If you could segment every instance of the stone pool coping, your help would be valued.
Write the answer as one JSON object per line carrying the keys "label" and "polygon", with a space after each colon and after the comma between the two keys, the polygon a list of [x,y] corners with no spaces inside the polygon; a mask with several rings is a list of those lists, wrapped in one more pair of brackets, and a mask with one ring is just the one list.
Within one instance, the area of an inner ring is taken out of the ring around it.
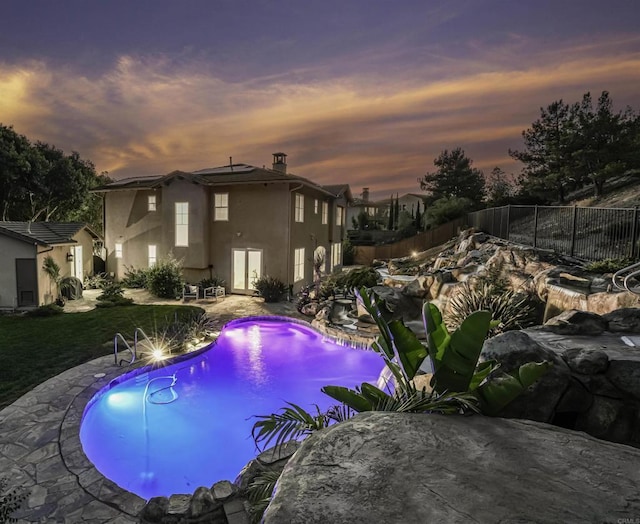
{"label": "stone pool coping", "polygon": [[[131,370],[131,367],[124,368],[114,365],[113,356],[104,356],[66,371],[44,382],[0,412],[0,470],[9,480],[9,487],[22,486],[31,493],[18,512],[13,513],[19,523],[36,522],[127,524],[137,522],[137,515],[146,501],[119,487],[99,473],[83,453],[79,435],[79,428],[85,406],[92,396],[113,379]],[[105,373],[103,377],[94,376]]]}
{"label": "stone pool coping", "polygon": [[[107,355],[65,371],[39,385],[0,412],[0,476],[8,478],[9,488],[22,487],[29,492],[29,497],[14,514],[19,523],[41,522],[113,524],[133,524],[138,522],[137,516],[146,503],[144,499],[121,488],[98,471],[83,452],[79,434],[80,425],[85,407],[97,392],[127,372],[141,372],[144,365],[141,361],[127,368],[115,365],[113,355]],[[306,325],[322,333],[323,329],[304,321],[281,316],[278,318]],[[210,346],[198,351],[176,357],[173,362],[193,357]],[[273,320],[277,315],[263,316]],[[330,333],[332,339],[339,334]]]}

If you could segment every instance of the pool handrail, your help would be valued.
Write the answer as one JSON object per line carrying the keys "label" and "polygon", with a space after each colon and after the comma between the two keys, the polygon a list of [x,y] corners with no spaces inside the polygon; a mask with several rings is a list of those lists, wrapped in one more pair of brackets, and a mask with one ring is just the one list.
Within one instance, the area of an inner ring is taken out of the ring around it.
{"label": "pool handrail", "polygon": [[[114,356],[115,364],[120,366],[125,362],[129,364],[133,364],[136,360],[135,341],[134,344],[134,348],[131,347],[122,334],[119,332],[114,335]],[[126,347],[131,353],[131,359],[129,360],[123,358],[118,362],[118,339],[122,340]]]}
{"label": "pool handrail", "polygon": [[[134,330],[134,336],[133,349],[129,344],[122,334],[118,332],[114,337],[114,354],[115,364],[121,366],[124,362],[130,365],[135,362],[137,358],[138,334],[140,333],[151,347],[152,349],[154,345],[142,328],[139,327]],[[118,361],[118,340],[120,338],[132,355],[130,360],[124,359],[124,358]]]}
{"label": "pool handrail", "polygon": [[640,287],[630,287],[630,280],[640,275],[640,262],[637,262],[614,273],[612,280],[613,285],[618,289],[628,291],[634,294],[640,294]]}

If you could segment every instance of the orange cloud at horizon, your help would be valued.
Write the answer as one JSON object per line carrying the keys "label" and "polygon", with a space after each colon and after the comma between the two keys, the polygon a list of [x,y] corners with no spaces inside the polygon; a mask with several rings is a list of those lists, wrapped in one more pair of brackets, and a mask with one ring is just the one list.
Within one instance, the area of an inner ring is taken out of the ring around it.
{"label": "orange cloud at horizon", "polygon": [[554,52],[555,61],[537,65],[489,66],[468,72],[454,69],[446,79],[426,80],[414,71],[404,79],[353,73],[347,76],[292,83],[281,77],[228,83],[191,62],[178,69],[160,59],[122,56],[109,71],[93,79],[71,70],[53,70],[41,61],[14,66],[0,64],[0,121],[35,141],[44,140],[68,151],[75,150],[114,177],[166,173],[174,169],[188,170],[226,164],[228,159],[257,165],[270,164],[272,151],[287,152],[291,171],[322,184],[349,183],[355,195],[364,187],[370,187],[373,197],[385,197],[392,193],[420,192],[417,178],[433,168],[433,159],[443,150],[461,146],[477,167],[488,173],[497,163],[507,172],[520,169],[508,155],[508,149],[521,147],[521,132],[539,116],[539,108],[561,98],[568,103],[578,102],[584,92],[609,90],[616,105],[639,105],[640,55],[602,44],[594,56],[583,55],[594,47],[575,46],[565,53]]}

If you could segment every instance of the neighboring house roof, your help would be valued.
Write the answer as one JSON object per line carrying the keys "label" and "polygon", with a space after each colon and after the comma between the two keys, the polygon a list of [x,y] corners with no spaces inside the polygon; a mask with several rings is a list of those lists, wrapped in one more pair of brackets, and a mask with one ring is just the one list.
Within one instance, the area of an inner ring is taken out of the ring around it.
{"label": "neighboring house roof", "polygon": [[336,197],[344,196],[347,202],[353,202],[353,197],[350,188],[349,184],[340,184],[338,185],[328,185],[322,186],[324,189]]}
{"label": "neighboring house roof", "polygon": [[86,223],[72,222],[28,222],[0,221],[0,235],[9,236],[27,242],[40,244],[45,246],[63,244],[77,243],[73,238],[81,229],[85,228],[95,239],[100,237],[84,224]]}
{"label": "neighboring house roof", "polygon": [[[104,192],[131,189],[152,189],[169,184],[175,179],[189,180],[202,185],[211,186],[243,184],[253,184],[273,182],[289,182],[300,183],[318,190],[331,196],[338,196],[327,189],[327,187],[339,187],[335,186],[323,187],[307,179],[291,174],[265,168],[260,168],[246,164],[234,164],[225,166],[203,169],[191,172],[175,171],[163,176],[130,177],[110,183],[95,189],[94,192]],[[348,185],[342,185],[350,192]]]}

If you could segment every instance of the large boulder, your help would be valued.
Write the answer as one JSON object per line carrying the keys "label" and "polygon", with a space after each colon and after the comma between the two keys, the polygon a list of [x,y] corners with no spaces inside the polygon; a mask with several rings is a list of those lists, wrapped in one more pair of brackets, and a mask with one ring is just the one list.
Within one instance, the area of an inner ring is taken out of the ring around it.
{"label": "large boulder", "polygon": [[637,489],[640,482],[640,450],[597,440],[587,435],[535,422],[494,418],[369,412],[316,433],[307,439],[285,468],[264,518],[265,524],[308,524],[334,522],[365,523],[379,522],[417,524],[436,522],[457,523],[531,522],[542,523],[573,522],[619,522],[640,514],[640,500]]}
{"label": "large boulder", "polygon": [[559,355],[547,349],[533,339],[524,331],[510,331],[489,339],[485,343],[480,357],[480,361],[497,360],[501,365],[501,370],[507,373],[512,373],[518,370],[520,366],[526,363],[548,361],[554,365],[543,376],[524,393],[508,405],[501,411],[500,415],[509,418],[522,418],[544,422],[551,422],[554,416],[556,406],[570,383],[571,375],[569,368]]}

